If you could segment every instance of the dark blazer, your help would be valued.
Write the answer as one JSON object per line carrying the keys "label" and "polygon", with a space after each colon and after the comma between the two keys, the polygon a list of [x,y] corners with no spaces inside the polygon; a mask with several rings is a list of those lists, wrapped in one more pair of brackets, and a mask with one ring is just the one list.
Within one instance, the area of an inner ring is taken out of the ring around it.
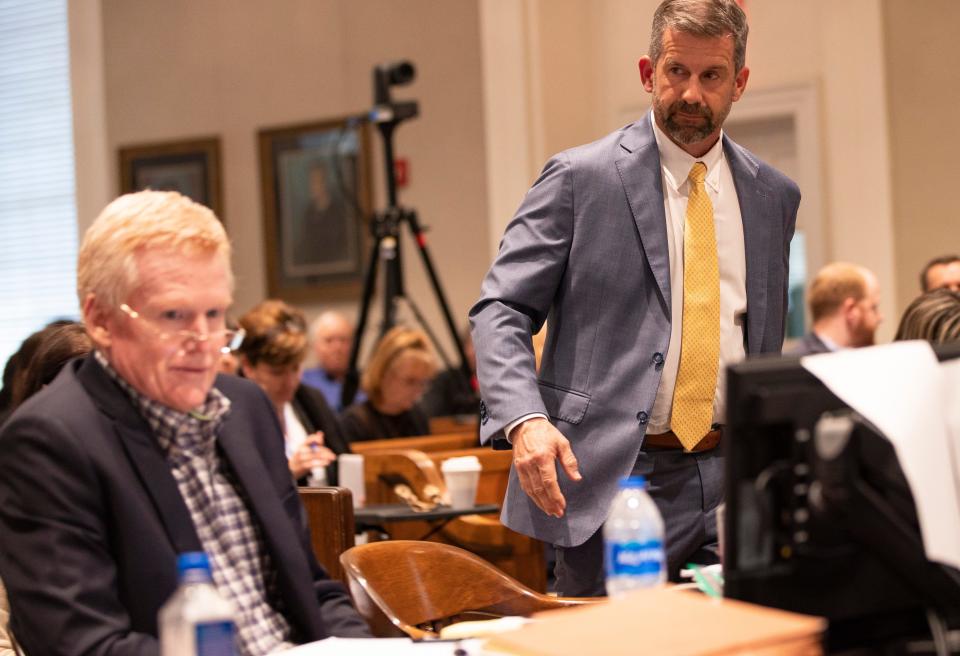
{"label": "dark blazer", "polygon": [[479,407],[479,398],[470,381],[466,380],[462,371],[458,368],[449,368],[439,373],[432,381],[420,404],[429,417],[457,415],[477,415]]}
{"label": "dark blazer", "polygon": [[376,410],[368,399],[362,403],[351,405],[341,414],[341,423],[344,433],[350,443],[362,441],[424,435],[429,434],[429,420],[419,404],[415,404],[411,409],[397,415],[386,415]]}
{"label": "dark blazer", "polygon": [[[337,455],[351,452],[348,441],[345,436],[337,416],[330,407],[322,392],[307,384],[300,384],[295,392],[292,404],[295,413],[309,434],[318,431],[324,432],[324,444]],[[337,464],[336,460],[327,467],[327,480],[330,485],[337,485],[338,477]]]}
{"label": "dark blazer", "polygon": [[[496,259],[482,284],[481,297],[470,312],[482,398],[480,411],[482,440],[505,441],[504,427],[529,412],[547,415],[569,441],[585,480],[578,484],[561,474],[558,481],[568,506],[561,522],[544,514],[521,489],[515,468],[511,471],[502,519],[511,529],[563,547],[584,543],[603,524],[620,481],[637,464],[652,472],[653,460],[640,452],[671,336],[670,267],[659,151],[649,115],[596,142],[565,151],[549,161],[506,230]],[[790,240],[793,235],[800,194],[794,183],[725,136],[722,145],[733,178],[743,225],[748,309],[744,327],[746,354],[779,353],[783,342]],[[549,329],[538,376],[531,339],[550,314]]]}
{"label": "dark blazer", "polygon": [[[19,407],[0,433],[0,576],[9,590],[13,632],[28,654],[157,655],[157,611],[177,586],[175,563],[177,553],[202,549],[190,515],[157,441],[131,401],[91,356],[68,364],[53,383]],[[218,376],[216,385],[233,403],[218,435],[219,452],[234,472],[277,571],[277,599],[299,643],[334,635],[369,635],[342,586],[328,578],[311,553],[303,508],[289,474],[280,427],[270,402],[255,384],[234,376]]]}
{"label": "dark blazer", "polygon": [[801,338],[801,342],[791,350],[787,355],[800,356],[831,352],[830,349],[812,330]]}

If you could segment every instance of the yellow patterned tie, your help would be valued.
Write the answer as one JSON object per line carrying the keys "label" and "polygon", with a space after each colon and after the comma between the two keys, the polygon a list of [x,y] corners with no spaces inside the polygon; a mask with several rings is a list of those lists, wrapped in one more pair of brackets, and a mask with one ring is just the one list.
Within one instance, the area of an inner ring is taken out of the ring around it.
{"label": "yellow patterned tie", "polygon": [[687,451],[691,450],[710,431],[719,364],[719,311],[720,305],[718,257],[712,205],[704,185],[706,166],[701,162],[695,162],[689,174],[690,187],[684,232],[683,283],[683,309],[680,360],[674,393],[671,420],[671,428]]}

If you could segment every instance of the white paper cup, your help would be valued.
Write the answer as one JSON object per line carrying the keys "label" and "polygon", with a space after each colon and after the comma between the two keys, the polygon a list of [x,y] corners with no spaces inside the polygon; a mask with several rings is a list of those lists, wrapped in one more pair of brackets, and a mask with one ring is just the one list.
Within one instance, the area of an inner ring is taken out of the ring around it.
{"label": "white paper cup", "polygon": [[481,467],[479,460],[476,456],[466,456],[447,459],[441,464],[441,468],[450,498],[452,508],[468,508],[475,505],[479,478]]}
{"label": "white paper cup", "polygon": [[364,462],[363,455],[359,454],[342,454],[337,457],[338,467],[338,482],[341,487],[345,487],[351,490],[354,508],[358,508],[365,505],[365,495]]}

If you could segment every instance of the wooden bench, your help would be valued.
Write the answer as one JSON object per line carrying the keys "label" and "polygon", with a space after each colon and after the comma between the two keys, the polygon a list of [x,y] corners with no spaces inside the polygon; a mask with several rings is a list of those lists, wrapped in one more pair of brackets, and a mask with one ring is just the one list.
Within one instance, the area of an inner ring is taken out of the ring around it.
{"label": "wooden bench", "polygon": [[377,451],[411,449],[425,452],[453,450],[479,446],[478,438],[474,434],[459,432],[448,433],[409,437],[363,441],[351,443],[351,450],[355,453],[364,454]]}
{"label": "wooden bench", "polygon": [[445,416],[431,417],[429,420],[430,434],[468,433],[472,435],[478,435],[478,416],[474,415],[453,415],[451,416]]}

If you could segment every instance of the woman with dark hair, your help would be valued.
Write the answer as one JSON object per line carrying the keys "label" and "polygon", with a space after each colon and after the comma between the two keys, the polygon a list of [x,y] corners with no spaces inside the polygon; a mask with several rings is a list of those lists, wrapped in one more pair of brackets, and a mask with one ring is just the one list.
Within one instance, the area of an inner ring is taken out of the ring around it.
{"label": "woman with dark hair", "polygon": [[301,484],[306,484],[308,474],[325,472],[328,484],[336,484],[336,456],[350,451],[347,441],[343,437],[338,419],[319,391],[300,383],[302,364],[307,354],[308,342],[305,317],[301,311],[279,300],[266,300],[247,312],[238,322],[246,334],[238,350],[241,374],[258,384],[266,393],[274,407],[286,440],[285,450],[292,476]]}
{"label": "woman with dark hair", "polygon": [[361,384],[368,397],[365,402],[348,407],[341,416],[344,432],[350,442],[429,434],[429,420],[418,402],[436,371],[436,363],[426,335],[418,330],[397,326],[386,333],[376,347],[362,375]]}
{"label": "woman with dark hair", "polygon": [[943,287],[924,294],[913,300],[902,315],[894,341],[924,339],[934,344],[940,344],[960,340],[960,294]]}
{"label": "woman with dark hair", "polygon": [[92,343],[83,325],[75,322],[52,324],[40,332],[40,338],[32,355],[22,368],[14,383],[12,408],[16,408],[27,399],[52,382],[66,363],[72,359],[89,353],[92,347]]}

